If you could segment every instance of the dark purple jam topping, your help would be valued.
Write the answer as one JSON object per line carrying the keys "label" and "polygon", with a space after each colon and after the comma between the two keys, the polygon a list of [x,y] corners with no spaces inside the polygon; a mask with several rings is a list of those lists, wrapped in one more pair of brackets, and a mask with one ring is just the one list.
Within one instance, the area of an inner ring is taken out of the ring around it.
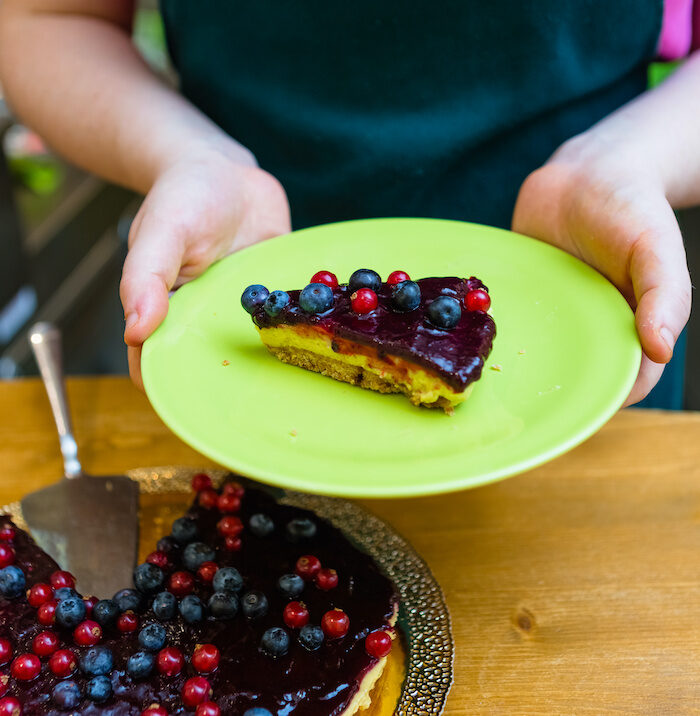
{"label": "dark purple jam topping", "polygon": [[[139,631],[122,635],[113,627],[107,627],[100,645],[112,650],[115,667],[109,675],[114,693],[106,702],[97,705],[84,697],[71,713],[86,716],[140,716],[141,710],[153,703],[161,703],[171,715],[192,714],[183,706],[180,691],[185,680],[196,674],[189,660],[196,644],[211,643],[219,648],[222,657],[216,672],[206,675],[213,688],[213,699],[225,714],[240,714],[254,706],[264,707],[276,716],[325,716],[342,713],[358,689],[363,676],[377,661],[364,650],[364,639],[369,632],[387,625],[398,599],[394,586],[380,571],[372,559],[354,547],[339,530],[309,511],[277,503],[266,491],[247,488],[238,517],[248,526],[251,515],[263,513],[271,517],[276,529],[266,537],[256,537],[246,528],[241,534],[243,546],[239,552],[227,551],[215,527],[222,513],[193,506],[186,515],[197,522],[200,541],[215,547],[218,567],[234,566],[244,578],[243,593],[255,590],[263,593],[268,601],[267,613],[252,620],[239,613],[233,620],[217,621],[210,617],[201,623],[189,624],[180,616],[162,623],[166,631],[166,646],[179,648],[185,656],[186,666],[178,676],[170,677],[154,673],[141,681],[126,675],[127,658],[142,649],[138,641]],[[272,627],[286,628],[281,615],[289,599],[283,596],[277,585],[280,576],[293,572],[297,559],[304,554],[315,554],[325,566],[338,570],[340,585],[327,593],[307,582],[299,598],[308,606],[313,624],[320,624],[323,613],[337,606],[350,616],[350,633],[338,641],[325,640],[319,650],[311,652],[298,642],[298,630],[287,629],[291,639],[288,654],[274,659],[259,650],[263,633]],[[38,624],[35,611],[23,596],[11,600],[0,598],[0,633],[12,641],[15,654],[30,652],[33,636],[47,628]],[[26,684],[10,678],[8,694],[17,697],[23,705],[23,716],[63,716],[49,699],[58,678],[49,673],[44,660],[40,677]],[[14,542],[18,564],[26,574],[28,587],[39,581],[46,581],[58,567],[25,533],[19,530]],[[285,526],[293,520],[311,520],[317,527],[314,537],[301,542],[289,538]],[[80,660],[88,647],[75,647],[70,633],[53,626],[62,641],[61,648],[71,648]],[[197,580],[194,593],[206,604],[213,589]],[[71,678],[78,683],[84,695],[89,678],[78,670]],[[173,570],[182,570],[181,552],[172,552]],[[158,621],[150,608],[140,617],[142,624]]]}
{"label": "dark purple jam topping", "polygon": [[468,291],[486,287],[478,278],[438,277],[417,280],[421,290],[421,304],[414,311],[403,313],[395,311],[391,304],[392,285],[383,283],[378,294],[379,302],[378,308],[368,314],[358,315],[351,309],[350,290],[343,284],[333,291],[334,307],[321,315],[308,314],[299,307],[298,299],[300,291],[288,291],[290,302],[277,316],[271,317],[262,308],[252,312],[253,320],[258,327],[263,328],[287,324],[306,324],[320,327],[337,336],[375,348],[380,356],[393,355],[402,357],[437,373],[453,390],[462,391],[481,376],[483,365],[491,350],[496,331],[495,324],[491,316],[483,312],[470,312],[463,308],[460,322],[452,329],[439,329],[428,322],[425,309],[429,302],[441,295],[456,297],[463,306],[463,298]]}

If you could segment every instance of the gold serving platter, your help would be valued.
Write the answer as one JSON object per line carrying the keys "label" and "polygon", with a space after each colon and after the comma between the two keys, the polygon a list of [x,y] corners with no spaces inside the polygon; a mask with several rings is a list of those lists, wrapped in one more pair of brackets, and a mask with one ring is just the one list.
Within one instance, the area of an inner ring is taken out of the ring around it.
{"label": "gold serving platter", "polygon": [[[340,528],[349,539],[374,559],[399,590],[401,601],[398,624],[403,638],[390,655],[387,666],[372,692],[372,705],[360,713],[364,716],[425,716],[442,713],[453,678],[453,643],[449,613],[442,591],[426,564],[409,544],[386,523],[352,502],[346,500],[277,489],[272,490],[280,502],[311,510]],[[143,560],[158,539],[169,532],[171,523],[187,509],[192,500],[191,477],[200,470],[176,466],[132,469],[126,473],[139,484],[141,492],[139,554]],[[0,508],[0,513],[9,513],[20,527],[24,527],[19,501]],[[221,470],[206,470],[216,484],[229,472]]]}

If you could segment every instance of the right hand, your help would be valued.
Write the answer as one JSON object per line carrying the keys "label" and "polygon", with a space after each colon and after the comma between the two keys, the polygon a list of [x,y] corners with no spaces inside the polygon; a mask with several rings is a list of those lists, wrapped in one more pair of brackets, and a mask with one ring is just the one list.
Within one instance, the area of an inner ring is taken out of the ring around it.
{"label": "right hand", "polygon": [[169,291],[199,276],[208,266],[228,254],[262,240],[291,231],[289,207],[284,189],[276,179],[250,162],[242,163],[216,151],[205,151],[177,159],[157,178],[134,219],[129,236],[129,250],[124,266],[120,288],[126,323],[125,338],[128,348],[130,374],[135,384],[142,389],[140,362],[142,345],[167,315]]}

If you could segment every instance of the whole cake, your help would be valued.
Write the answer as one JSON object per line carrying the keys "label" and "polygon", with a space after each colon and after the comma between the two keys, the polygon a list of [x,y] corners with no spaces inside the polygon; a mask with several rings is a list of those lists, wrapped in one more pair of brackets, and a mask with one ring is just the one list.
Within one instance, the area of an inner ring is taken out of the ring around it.
{"label": "whole cake", "polygon": [[412,281],[404,271],[394,271],[384,283],[375,271],[361,268],[352,274],[347,284],[339,284],[335,275],[327,271],[317,272],[303,290],[269,292],[267,288],[258,284],[246,287],[241,299],[243,307],[250,313],[265,346],[281,361],[324,374],[335,379],[384,393],[403,393],[416,405],[442,408],[449,413],[468,396],[491,350],[495,332],[495,324],[488,312],[491,301],[486,287],[478,278],[436,277]]}
{"label": "whole cake", "polygon": [[369,556],[353,547],[338,529],[311,512],[277,503],[267,492],[229,480],[217,491],[202,473],[192,480],[198,496],[187,514],[173,523],[171,532],[134,572],[134,585],[105,600],[81,596],[75,592],[75,581],[5,516],[0,521],[0,716],[58,716],[63,713],[111,716],[161,716],[193,713],[197,716],[349,716],[370,703],[372,687],[382,671],[393,643],[398,601],[396,590]]}

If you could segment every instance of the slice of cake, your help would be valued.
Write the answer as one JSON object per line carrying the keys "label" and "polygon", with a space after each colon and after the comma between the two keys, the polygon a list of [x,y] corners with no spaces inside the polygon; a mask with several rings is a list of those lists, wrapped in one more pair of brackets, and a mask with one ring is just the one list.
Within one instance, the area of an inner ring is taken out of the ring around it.
{"label": "slice of cake", "polygon": [[490,299],[487,288],[478,278],[436,277],[412,281],[404,271],[394,271],[384,284],[376,271],[361,269],[352,274],[348,283],[340,286],[335,275],[327,271],[319,271],[302,291],[269,291],[262,285],[252,285],[245,289],[241,299],[242,305],[252,316],[263,343],[280,360],[349,383],[384,393],[403,393],[416,405],[442,408],[449,413],[467,397],[475,381],[479,379],[495,335],[495,323],[488,313]]}
{"label": "slice of cake", "polygon": [[372,701],[372,687],[383,670],[397,633],[394,627],[398,604],[396,589],[369,556],[355,548],[336,527],[311,512],[276,502],[267,492],[228,481],[221,490],[213,489],[207,475],[195,476],[198,498],[184,517],[174,521],[171,532],[134,572],[134,586],[102,600],[76,594],[74,577],[64,571],[7,517],[0,516],[0,687],[0,713],[15,716],[58,716],[67,712],[87,716],[222,716],[351,716]]}

